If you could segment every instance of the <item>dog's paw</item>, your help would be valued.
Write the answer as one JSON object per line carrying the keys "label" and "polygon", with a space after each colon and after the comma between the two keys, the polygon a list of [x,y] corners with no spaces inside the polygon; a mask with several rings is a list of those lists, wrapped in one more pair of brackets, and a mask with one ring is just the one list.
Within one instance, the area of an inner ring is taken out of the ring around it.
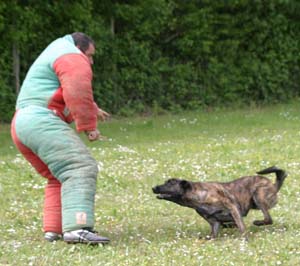
{"label": "dog's paw", "polygon": [[245,232],[241,235],[241,240],[245,242],[248,242],[249,240],[248,234],[249,233]]}
{"label": "dog's paw", "polygon": [[199,235],[198,238],[198,240],[204,241],[213,240],[214,238],[210,235],[202,236],[204,235]]}
{"label": "dog's paw", "polygon": [[273,223],[272,221],[260,220],[255,220],[253,223],[254,225],[259,226],[269,225]]}

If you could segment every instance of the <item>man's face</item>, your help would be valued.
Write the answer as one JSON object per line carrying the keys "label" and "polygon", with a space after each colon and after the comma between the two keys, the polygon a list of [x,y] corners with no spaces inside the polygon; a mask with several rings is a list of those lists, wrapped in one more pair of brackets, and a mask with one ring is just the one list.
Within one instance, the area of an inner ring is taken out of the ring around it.
{"label": "man's face", "polygon": [[90,64],[93,65],[93,56],[95,52],[95,48],[93,44],[90,43],[88,48],[85,52],[84,54],[88,57]]}

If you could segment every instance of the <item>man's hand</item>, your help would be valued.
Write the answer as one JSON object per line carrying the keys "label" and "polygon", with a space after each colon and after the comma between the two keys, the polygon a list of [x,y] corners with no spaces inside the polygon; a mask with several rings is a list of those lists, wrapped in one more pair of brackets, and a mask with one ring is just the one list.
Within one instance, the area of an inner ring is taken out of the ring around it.
{"label": "man's hand", "polygon": [[85,131],[86,134],[89,140],[92,141],[98,140],[100,136],[100,133],[98,129],[94,129],[96,130],[89,131]]}
{"label": "man's hand", "polygon": [[99,108],[98,109],[97,116],[98,120],[104,121],[110,117],[110,114]]}

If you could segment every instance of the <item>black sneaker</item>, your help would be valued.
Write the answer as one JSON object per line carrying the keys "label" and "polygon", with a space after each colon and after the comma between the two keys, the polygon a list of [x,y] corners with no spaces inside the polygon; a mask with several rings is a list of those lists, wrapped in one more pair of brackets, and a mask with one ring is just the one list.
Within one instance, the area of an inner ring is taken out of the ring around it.
{"label": "black sneaker", "polygon": [[61,239],[63,237],[59,234],[54,232],[45,232],[44,237],[44,239],[50,242],[56,241]]}
{"label": "black sneaker", "polygon": [[97,233],[93,231],[85,229],[81,229],[77,230],[66,232],[63,235],[63,240],[67,243],[76,243],[95,244],[105,244],[109,243],[110,240],[108,238],[97,235]]}

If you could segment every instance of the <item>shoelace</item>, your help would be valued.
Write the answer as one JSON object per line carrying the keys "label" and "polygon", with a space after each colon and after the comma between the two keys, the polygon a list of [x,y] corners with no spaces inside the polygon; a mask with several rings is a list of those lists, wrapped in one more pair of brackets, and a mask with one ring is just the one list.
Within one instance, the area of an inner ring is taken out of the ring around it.
{"label": "shoelace", "polygon": [[78,232],[79,238],[79,242],[81,243],[87,241],[91,241],[85,237],[87,236],[87,235],[91,233],[94,233],[86,229],[83,229],[83,231],[79,233]]}

